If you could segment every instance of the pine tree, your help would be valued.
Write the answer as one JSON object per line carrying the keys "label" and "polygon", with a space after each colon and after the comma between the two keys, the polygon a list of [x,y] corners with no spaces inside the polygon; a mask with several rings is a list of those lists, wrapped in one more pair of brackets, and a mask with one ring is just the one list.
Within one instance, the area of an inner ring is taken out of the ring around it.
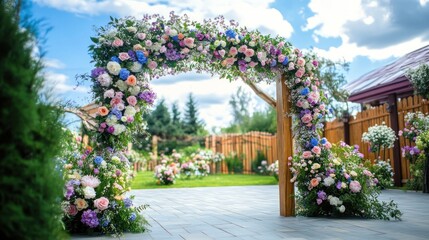
{"label": "pine tree", "polygon": [[180,137],[184,135],[183,124],[183,123],[180,118],[181,113],[180,112],[177,102],[176,102],[172,104],[172,110],[171,108],[172,113],[171,126],[171,136],[174,137]]}
{"label": "pine tree", "polygon": [[60,170],[56,168],[56,158],[61,150],[62,131],[60,122],[62,113],[48,103],[46,98],[41,98],[41,87],[43,83],[40,72],[42,68],[40,62],[32,58],[32,49],[35,45],[35,36],[32,31],[32,24],[23,22],[20,29],[17,19],[5,9],[4,1],[0,1],[0,37],[0,72],[0,101],[2,105],[0,109],[1,114],[0,121],[0,138],[2,142],[0,146],[0,235],[4,239],[64,239],[64,234],[60,221],[61,215],[60,202],[63,184]]}
{"label": "pine tree", "polygon": [[166,105],[165,100],[166,99],[161,99],[149,116],[147,121],[148,125],[148,131],[153,135],[159,136],[162,138],[168,138],[170,135],[171,123],[170,114]]}
{"label": "pine tree", "polygon": [[202,122],[198,120],[198,111],[197,104],[191,92],[188,96],[188,100],[186,103],[185,113],[184,120],[184,130],[186,134],[195,135],[199,132],[198,131],[202,128]]}

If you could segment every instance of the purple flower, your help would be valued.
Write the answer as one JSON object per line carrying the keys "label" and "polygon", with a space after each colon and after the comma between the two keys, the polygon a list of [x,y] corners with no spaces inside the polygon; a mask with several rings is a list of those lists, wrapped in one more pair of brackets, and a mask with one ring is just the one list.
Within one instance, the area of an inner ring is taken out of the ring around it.
{"label": "purple flower", "polygon": [[336,185],[336,187],[339,191],[340,190],[342,186],[342,182],[340,181],[338,181]]}
{"label": "purple flower", "polygon": [[91,228],[94,228],[98,226],[99,225],[99,221],[97,217],[97,213],[94,211],[89,209],[89,210],[84,211],[82,215],[81,222],[85,224]]}
{"label": "purple flower", "polygon": [[66,190],[65,197],[68,201],[73,194],[74,196],[74,189],[73,185],[67,185]]}
{"label": "purple flower", "polygon": [[166,53],[165,54],[165,55],[167,59],[168,60],[172,61],[176,61],[180,59],[180,54],[173,48],[171,49],[167,49]]}
{"label": "purple flower", "polygon": [[199,32],[196,34],[196,38],[200,41],[202,41],[204,38],[205,37],[204,34],[203,34]]}
{"label": "purple flower", "polygon": [[129,208],[134,205],[133,204],[132,200],[129,198],[127,198],[123,200],[124,204],[126,208]]}
{"label": "purple flower", "polygon": [[270,64],[271,67],[275,67],[277,65],[277,61],[273,59]]}
{"label": "purple flower", "polygon": [[321,191],[318,191],[317,196],[318,194],[318,199],[325,200],[327,199],[327,195],[323,190],[319,190]]}
{"label": "purple flower", "polygon": [[112,109],[110,114],[115,115],[118,120],[121,119],[122,115],[122,112],[116,108],[114,108]]}
{"label": "purple flower", "polygon": [[114,126],[110,126],[107,128],[107,132],[111,134],[113,133],[115,129]]}
{"label": "purple flower", "polygon": [[318,205],[322,204],[323,200],[319,198],[317,199],[316,200],[316,201]]}
{"label": "purple flower", "polygon": [[142,100],[143,100],[149,104],[153,104],[155,100],[156,96],[156,95],[153,91],[149,90],[145,90],[139,94],[138,97]]}
{"label": "purple flower", "polygon": [[96,78],[100,75],[106,73],[106,70],[102,67],[98,67],[94,69],[91,72],[91,76],[92,78]]}
{"label": "purple flower", "polygon": [[130,51],[129,49],[128,54],[130,58],[130,60],[135,61],[137,61],[135,52],[131,50]]}

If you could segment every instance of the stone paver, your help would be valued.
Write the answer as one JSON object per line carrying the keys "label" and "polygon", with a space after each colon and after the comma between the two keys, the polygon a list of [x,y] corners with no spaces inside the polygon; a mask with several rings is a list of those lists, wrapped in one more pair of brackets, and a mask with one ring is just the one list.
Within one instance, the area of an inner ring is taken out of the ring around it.
{"label": "stone paver", "polygon": [[[135,190],[131,193],[136,196],[135,204],[150,204],[149,208],[143,212],[151,226],[149,232],[138,234],[127,233],[120,238],[130,240],[136,239],[175,240],[232,240],[247,239],[251,240],[282,239],[387,239],[429,239],[429,194],[425,194],[398,190],[384,190],[379,199],[386,201],[392,199],[398,203],[400,210],[404,213],[402,221],[392,221],[370,220],[355,218],[335,218],[279,217],[278,186],[246,186],[244,187],[217,187],[145,190]],[[100,237],[72,236],[72,239],[86,239],[90,240],[107,239],[113,239],[109,237]]]}

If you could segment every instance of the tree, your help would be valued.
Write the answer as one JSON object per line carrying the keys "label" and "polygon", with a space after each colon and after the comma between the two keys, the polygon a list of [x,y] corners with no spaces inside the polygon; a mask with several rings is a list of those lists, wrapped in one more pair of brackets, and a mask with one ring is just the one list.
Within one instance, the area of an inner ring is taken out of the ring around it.
{"label": "tree", "polygon": [[198,120],[198,111],[197,104],[191,92],[188,96],[188,100],[186,103],[185,113],[184,120],[184,132],[187,134],[193,135],[197,135],[199,131],[203,130],[203,122],[200,120]]}
{"label": "tree", "polygon": [[349,71],[349,63],[345,61],[339,61],[335,62],[331,60],[324,58],[320,58],[319,65],[320,63],[319,79],[321,79],[323,83],[321,86],[321,88],[324,92],[328,94],[328,109],[332,109],[334,116],[340,117],[344,113],[349,111],[347,102],[348,96],[348,92],[342,88],[347,82],[344,73]]}
{"label": "tree", "polygon": [[0,154],[2,158],[0,162],[0,235],[6,239],[65,239],[60,219],[62,213],[59,200],[62,196],[63,182],[61,176],[60,163],[55,160],[60,154],[63,134],[61,122],[63,116],[61,111],[49,102],[49,98],[40,91],[44,82],[41,72],[42,68],[41,60],[32,57],[33,48],[36,43],[37,35],[34,34],[35,28],[33,24],[25,21],[20,23],[22,27],[19,26],[12,13],[6,9],[4,2],[0,1],[0,35],[5,37],[0,38],[0,100],[2,104],[0,122],[1,126],[0,135],[1,142],[0,147]]}
{"label": "tree", "polygon": [[233,116],[233,123],[236,124],[243,124],[245,120],[249,115],[249,110],[248,112],[249,104],[249,103],[251,99],[249,94],[240,86],[237,90],[236,94],[231,96],[229,103],[232,108]]}
{"label": "tree", "polygon": [[183,123],[180,118],[181,113],[180,112],[177,101],[172,104],[171,112],[172,112],[171,126],[171,130],[170,134],[174,137],[180,137],[184,135],[183,124]]}
{"label": "tree", "polygon": [[165,103],[165,99],[161,99],[158,103],[155,108],[147,117],[148,131],[150,134],[159,136],[163,138],[166,138],[170,136],[171,125],[171,121],[170,114],[167,107]]}

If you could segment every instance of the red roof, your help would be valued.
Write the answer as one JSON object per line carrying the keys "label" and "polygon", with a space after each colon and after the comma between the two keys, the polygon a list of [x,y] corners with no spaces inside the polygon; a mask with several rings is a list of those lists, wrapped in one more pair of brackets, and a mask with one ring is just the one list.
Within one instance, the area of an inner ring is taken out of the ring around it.
{"label": "red roof", "polygon": [[413,94],[413,88],[410,82],[404,74],[410,69],[413,69],[424,63],[429,64],[429,45],[426,46],[409,53],[393,62],[387,65],[367,73],[355,80],[347,84],[345,88],[350,94],[349,101],[361,103],[366,103],[378,100],[382,101],[386,100],[388,95],[392,93],[396,93],[398,97],[403,97],[411,95]]}

